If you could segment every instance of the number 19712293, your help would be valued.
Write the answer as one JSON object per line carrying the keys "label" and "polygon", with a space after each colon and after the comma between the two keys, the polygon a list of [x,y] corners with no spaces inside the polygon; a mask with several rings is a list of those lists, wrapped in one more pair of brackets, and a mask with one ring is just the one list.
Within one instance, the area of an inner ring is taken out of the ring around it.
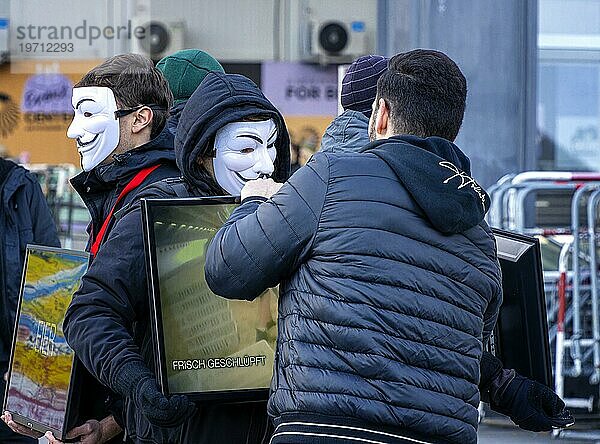
{"label": "number 19712293", "polygon": [[43,43],[33,42],[31,43],[20,43],[19,48],[22,53],[55,53],[74,52],[74,43],[60,43],[56,42],[48,43]]}

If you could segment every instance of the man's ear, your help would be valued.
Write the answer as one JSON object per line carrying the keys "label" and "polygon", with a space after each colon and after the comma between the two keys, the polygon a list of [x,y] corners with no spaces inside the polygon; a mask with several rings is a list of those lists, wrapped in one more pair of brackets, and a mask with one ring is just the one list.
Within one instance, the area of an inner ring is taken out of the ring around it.
{"label": "man's ear", "polygon": [[134,113],[133,117],[132,128],[132,132],[135,134],[139,133],[147,127],[151,127],[153,116],[153,112],[151,108],[147,107],[144,107]]}
{"label": "man's ear", "polygon": [[375,118],[375,128],[378,138],[387,137],[388,133],[389,123],[389,109],[386,102],[383,98],[379,99],[377,114]]}

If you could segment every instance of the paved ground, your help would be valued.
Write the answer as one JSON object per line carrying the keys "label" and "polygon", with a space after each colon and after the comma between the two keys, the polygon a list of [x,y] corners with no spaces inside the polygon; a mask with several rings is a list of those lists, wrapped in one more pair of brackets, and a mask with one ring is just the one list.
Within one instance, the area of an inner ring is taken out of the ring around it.
{"label": "paved ground", "polygon": [[544,443],[563,444],[589,444],[600,443],[600,440],[560,439],[560,440],[555,439],[548,433],[536,433],[524,431],[516,427],[504,425],[498,425],[482,424],[479,428],[479,444],[501,444],[505,443],[516,444],[527,444],[531,443],[540,444]]}
{"label": "paved ground", "polygon": [[[500,425],[481,424],[479,430],[479,444],[531,444],[529,443],[540,444],[548,443],[557,444],[587,444],[600,443],[600,440],[596,441],[590,440],[557,440],[552,438],[550,434],[527,432],[511,426]],[[46,440],[42,437],[39,444],[47,444]]]}

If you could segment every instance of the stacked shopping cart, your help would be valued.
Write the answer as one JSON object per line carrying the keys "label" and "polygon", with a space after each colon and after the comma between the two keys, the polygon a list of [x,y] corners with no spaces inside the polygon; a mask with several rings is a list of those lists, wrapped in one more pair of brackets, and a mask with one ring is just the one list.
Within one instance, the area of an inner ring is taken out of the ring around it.
{"label": "stacked shopping cart", "polygon": [[[555,388],[558,394],[565,399],[567,406],[581,417],[600,418],[600,297],[598,285],[600,237],[599,227],[600,185],[600,172],[581,173],[563,172],[527,172],[519,174],[505,176],[488,190],[493,204],[487,218],[491,226],[539,237],[541,243],[550,341],[553,358]],[[561,432],[562,436],[567,437],[567,432]]]}

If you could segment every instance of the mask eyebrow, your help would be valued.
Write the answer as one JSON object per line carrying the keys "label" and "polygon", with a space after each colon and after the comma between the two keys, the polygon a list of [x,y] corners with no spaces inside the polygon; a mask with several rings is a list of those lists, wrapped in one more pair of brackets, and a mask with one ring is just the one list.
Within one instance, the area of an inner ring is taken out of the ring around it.
{"label": "mask eyebrow", "polygon": [[75,107],[75,109],[78,109],[80,105],[84,102],[89,101],[96,102],[93,99],[89,98],[85,98],[78,101],[78,102]]}
{"label": "mask eyebrow", "polygon": [[258,137],[254,135],[248,134],[241,134],[243,135],[238,135],[237,138],[245,137],[248,138],[252,139],[261,144],[265,143]]}

